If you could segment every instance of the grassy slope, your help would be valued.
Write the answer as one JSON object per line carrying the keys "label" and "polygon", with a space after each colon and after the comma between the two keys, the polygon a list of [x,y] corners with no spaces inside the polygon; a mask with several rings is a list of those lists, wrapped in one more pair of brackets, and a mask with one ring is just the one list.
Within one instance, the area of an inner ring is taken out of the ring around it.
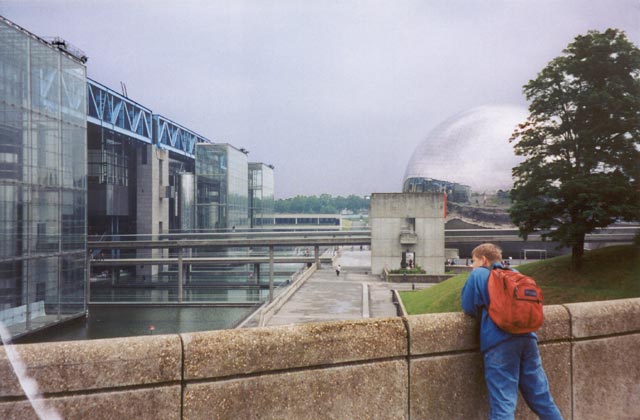
{"label": "grassy slope", "polygon": [[[518,270],[534,278],[543,291],[546,304],[555,304],[636,297],[640,297],[640,248],[631,246],[613,246],[585,253],[583,270],[579,274],[570,271],[570,255],[563,256],[518,266]],[[460,292],[469,273],[463,273],[427,289],[400,293],[404,304],[409,314],[413,314],[460,311]]]}

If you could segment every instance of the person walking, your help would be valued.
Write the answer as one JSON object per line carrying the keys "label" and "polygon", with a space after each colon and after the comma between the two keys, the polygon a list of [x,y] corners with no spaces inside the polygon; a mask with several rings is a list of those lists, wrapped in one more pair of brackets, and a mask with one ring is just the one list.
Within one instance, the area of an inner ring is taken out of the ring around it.
{"label": "person walking", "polygon": [[537,343],[537,335],[533,332],[521,334],[511,334],[499,328],[490,317],[488,311],[490,300],[488,289],[490,270],[503,267],[501,249],[493,244],[488,243],[477,246],[472,252],[472,270],[461,292],[461,303],[464,313],[480,320],[480,349],[483,355],[485,381],[489,392],[490,420],[514,419],[519,388],[527,404],[542,420],[562,420],[562,416],[551,395],[547,378],[543,369]]}
{"label": "person walking", "polygon": [[341,266],[339,263],[336,267],[336,274],[339,278],[341,270]]}

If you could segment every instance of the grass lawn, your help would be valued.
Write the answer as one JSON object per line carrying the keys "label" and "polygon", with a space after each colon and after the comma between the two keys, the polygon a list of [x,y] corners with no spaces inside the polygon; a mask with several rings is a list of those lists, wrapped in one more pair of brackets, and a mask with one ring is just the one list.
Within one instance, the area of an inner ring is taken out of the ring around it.
{"label": "grass lawn", "polygon": [[[579,273],[571,272],[570,267],[571,256],[567,255],[517,266],[519,271],[534,278],[543,291],[545,305],[578,302],[640,297],[640,248],[636,246],[614,246],[592,251],[585,252],[582,271]],[[415,291],[399,292],[408,314],[417,314],[461,311],[460,302],[460,293],[469,273],[463,273],[426,289]]]}

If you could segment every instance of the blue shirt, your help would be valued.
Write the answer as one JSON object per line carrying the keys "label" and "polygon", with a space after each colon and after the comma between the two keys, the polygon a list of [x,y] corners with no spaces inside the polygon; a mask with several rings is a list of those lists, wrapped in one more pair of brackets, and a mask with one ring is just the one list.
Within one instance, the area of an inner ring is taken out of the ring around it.
{"label": "blue shirt", "polygon": [[[467,314],[475,318],[481,313],[480,328],[480,350],[484,352],[489,349],[516,335],[511,334],[499,328],[491,319],[487,311],[490,301],[488,290],[488,282],[490,271],[487,267],[478,267],[471,272],[461,292],[461,303],[463,311]],[[537,338],[535,333],[518,334],[517,336]],[[500,267],[504,267],[499,263],[494,263],[491,268]]]}

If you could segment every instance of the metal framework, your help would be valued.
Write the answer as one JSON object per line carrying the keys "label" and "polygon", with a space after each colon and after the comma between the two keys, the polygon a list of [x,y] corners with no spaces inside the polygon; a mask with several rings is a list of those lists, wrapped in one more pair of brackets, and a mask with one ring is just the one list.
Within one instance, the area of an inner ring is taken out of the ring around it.
{"label": "metal framework", "polygon": [[206,138],[158,114],[153,114],[152,110],[137,103],[109,88],[91,79],[87,79],[87,121],[100,126],[108,128],[144,142],[155,145],[159,148],[168,150],[195,159],[195,143],[214,143]]}
{"label": "metal framework", "polygon": [[105,127],[147,143],[153,143],[152,126],[152,111],[106,87],[90,79],[87,79],[87,121],[97,125]]}
{"label": "metal framework", "polygon": [[196,143],[207,143],[212,144],[211,141],[184,127],[158,114],[153,114],[155,132],[154,143],[160,148],[169,150],[187,156],[191,158],[195,158],[195,147]]}

